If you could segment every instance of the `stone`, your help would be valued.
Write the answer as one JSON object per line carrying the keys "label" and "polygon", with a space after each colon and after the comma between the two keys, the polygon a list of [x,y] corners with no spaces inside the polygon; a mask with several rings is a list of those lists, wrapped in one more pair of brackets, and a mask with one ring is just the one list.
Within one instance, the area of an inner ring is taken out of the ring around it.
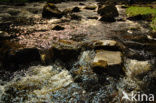
{"label": "stone", "polygon": [[0,32],[0,38],[9,38],[10,36],[7,32],[1,31]]}
{"label": "stone", "polygon": [[111,5],[105,6],[101,5],[103,6],[100,6],[97,12],[99,12],[97,13],[101,15],[101,16],[105,15],[109,16],[116,17],[119,15],[117,8],[116,9],[115,5]]}
{"label": "stone", "polygon": [[64,15],[63,14],[53,3],[48,3],[43,7],[42,16],[44,18],[45,18],[49,19],[54,17],[59,18],[60,18]]}
{"label": "stone", "polygon": [[123,62],[122,57],[122,53],[119,51],[113,51],[101,50],[97,50],[95,54],[95,56],[92,63],[91,68],[92,66],[93,72],[94,72],[98,74],[107,73],[107,74],[115,77],[119,77],[119,76],[124,74],[123,70],[122,69],[122,64]]}
{"label": "stone", "polygon": [[89,5],[85,7],[85,9],[90,10],[94,10],[98,7],[95,5]]}
{"label": "stone", "polygon": [[116,17],[119,15],[117,8],[113,5],[109,5],[107,6],[100,6],[97,12],[101,15],[100,21],[111,22],[115,22],[116,21],[115,18]]}
{"label": "stone", "polygon": [[[108,66],[117,65],[121,65],[122,63],[122,53],[118,51],[111,51],[101,50],[97,50],[95,56],[95,57],[93,61],[93,63],[102,64],[101,67],[105,67],[104,68],[108,65]],[[106,64],[107,62],[107,65]]]}
{"label": "stone", "polygon": [[35,48],[26,48],[24,49],[15,51],[15,52],[7,54],[6,55],[3,59],[3,66],[6,67],[10,67],[14,70],[12,71],[19,69],[19,65],[25,65],[25,66],[30,64],[30,63],[38,61],[39,63],[40,61],[40,57],[39,50]]}
{"label": "stone", "polygon": [[139,14],[137,15],[128,17],[129,20],[138,21],[138,20],[142,20],[151,21],[153,17],[152,14]]}
{"label": "stone", "polygon": [[57,30],[58,31],[66,29],[65,28],[59,25],[57,25],[53,27],[52,30]]}
{"label": "stone", "polygon": [[[73,66],[69,64],[71,64],[77,60],[79,55],[80,55],[81,47],[80,49],[79,43],[75,42],[71,40],[60,40],[56,42],[52,42],[52,45],[50,49],[44,52],[45,53],[41,55],[41,59],[42,57],[44,62],[49,61],[52,63],[54,61],[58,60],[62,61],[62,62],[67,69],[72,68],[69,66]],[[44,64],[49,64],[49,62],[48,62]],[[46,60],[47,59],[49,60]]]}
{"label": "stone", "polygon": [[110,15],[103,15],[100,19],[100,21],[109,22],[115,22],[116,21],[115,18]]}
{"label": "stone", "polygon": [[72,13],[72,9],[70,8],[65,9],[63,10],[63,14],[66,15],[70,13]]}
{"label": "stone", "polygon": [[80,8],[78,7],[74,7],[72,10],[72,12],[80,12]]}
{"label": "stone", "polygon": [[71,14],[70,17],[72,20],[81,20],[82,17],[79,15],[75,14]]}
{"label": "stone", "polygon": [[98,41],[93,41],[92,47],[96,49],[102,49],[114,51],[123,51],[125,48],[125,46],[121,43],[114,40],[96,40]]}
{"label": "stone", "polygon": [[127,59],[126,62],[126,66],[125,64],[126,69],[126,73],[129,77],[133,77],[149,72],[151,69],[151,64],[147,61],[142,61],[131,59]]}

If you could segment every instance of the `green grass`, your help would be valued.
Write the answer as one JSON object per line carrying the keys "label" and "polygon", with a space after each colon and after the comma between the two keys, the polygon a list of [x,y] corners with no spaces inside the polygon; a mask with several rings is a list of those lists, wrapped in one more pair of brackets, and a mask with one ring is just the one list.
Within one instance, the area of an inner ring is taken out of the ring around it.
{"label": "green grass", "polygon": [[144,7],[134,6],[132,6],[128,8],[127,7],[126,12],[128,17],[133,16],[140,15],[138,14],[142,15],[151,14],[153,18],[151,18],[152,22],[151,21],[151,26],[154,32],[155,30],[156,32],[156,8]]}

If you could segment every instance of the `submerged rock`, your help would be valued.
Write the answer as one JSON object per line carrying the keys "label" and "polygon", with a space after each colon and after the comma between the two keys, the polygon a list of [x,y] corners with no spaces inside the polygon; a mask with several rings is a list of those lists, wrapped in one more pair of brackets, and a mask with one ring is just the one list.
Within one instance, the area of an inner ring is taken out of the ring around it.
{"label": "submerged rock", "polygon": [[61,18],[62,16],[62,12],[52,3],[47,3],[44,7],[42,13],[42,17],[44,18],[48,18],[49,19],[53,17]]}

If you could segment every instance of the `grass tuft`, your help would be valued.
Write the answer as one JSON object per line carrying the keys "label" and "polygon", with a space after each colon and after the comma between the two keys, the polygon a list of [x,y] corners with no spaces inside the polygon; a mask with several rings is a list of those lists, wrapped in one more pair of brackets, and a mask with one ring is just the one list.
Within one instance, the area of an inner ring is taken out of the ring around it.
{"label": "grass tuft", "polygon": [[153,31],[156,31],[156,8],[144,7],[134,6],[130,6],[132,7],[128,7],[126,10],[127,16],[129,17],[138,15],[142,15],[151,14],[152,16],[151,20],[153,21],[149,24],[151,24],[151,29],[152,27]]}

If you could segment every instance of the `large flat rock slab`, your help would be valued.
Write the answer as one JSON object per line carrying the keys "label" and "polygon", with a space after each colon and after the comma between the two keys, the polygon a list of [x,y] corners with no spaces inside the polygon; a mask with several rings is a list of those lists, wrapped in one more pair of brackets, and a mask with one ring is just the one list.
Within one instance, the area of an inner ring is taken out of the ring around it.
{"label": "large flat rock slab", "polygon": [[95,57],[93,61],[94,64],[95,62],[95,64],[102,61],[106,62],[108,66],[115,65],[120,65],[122,62],[122,55],[120,51],[111,51],[101,50],[97,50],[96,53]]}

